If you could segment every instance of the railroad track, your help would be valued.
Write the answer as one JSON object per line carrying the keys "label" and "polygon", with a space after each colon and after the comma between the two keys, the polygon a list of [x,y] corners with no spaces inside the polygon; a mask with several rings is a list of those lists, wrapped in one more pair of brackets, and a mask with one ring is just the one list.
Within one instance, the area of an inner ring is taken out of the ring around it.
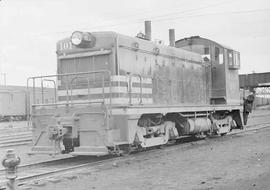
{"label": "railroad track", "polygon": [[28,144],[32,142],[32,132],[30,131],[23,131],[21,132],[12,132],[4,134],[0,132],[1,133],[0,138],[0,148],[7,147],[22,145]]}
{"label": "railroad track", "polygon": [[[17,127],[15,122],[14,127],[12,123],[4,123],[0,129],[0,148],[7,147],[22,145],[26,145],[31,143],[32,141],[32,133],[31,129],[28,128],[30,127],[26,127],[19,123],[20,125],[18,126]],[[265,113],[267,114],[258,114],[250,115],[250,118],[256,118],[269,116],[269,113]],[[10,127],[7,126],[12,126]]]}
{"label": "railroad track", "polygon": [[[126,157],[115,157],[111,156],[97,157],[74,157],[48,161],[44,162],[26,165],[20,166],[18,167],[19,176],[17,179],[18,185],[21,186],[27,184],[37,185],[37,186],[41,185],[46,181],[53,181],[60,176],[70,176],[66,178],[72,178],[77,175],[71,174],[75,172],[83,170],[83,169],[108,163],[112,164],[118,161],[130,160],[136,156],[148,154],[152,154],[153,152],[164,151],[173,151],[177,149],[190,146],[194,143],[194,139],[188,138],[184,138],[179,141],[173,145],[169,145],[169,147],[162,150],[155,148],[145,151],[135,153],[137,154],[132,154]],[[227,135],[236,135],[240,133],[245,133],[251,131],[258,130],[270,127],[270,122],[266,123],[262,123],[255,125],[244,130],[237,130]],[[7,181],[5,178],[5,170],[0,170],[0,183],[1,189],[5,189],[5,185]],[[181,145],[183,146],[173,146],[176,145]]]}
{"label": "railroad track", "polygon": [[5,123],[1,123],[0,126],[0,148],[7,147],[22,145],[24,145],[28,144],[32,142],[32,132],[31,128],[26,125],[26,122],[19,122],[21,123],[16,122],[12,123],[13,122],[9,122]]}
{"label": "railroad track", "polygon": [[[27,183],[33,182],[34,184],[39,185],[40,180],[46,178],[60,175],[64,173],[70,172],[89,166],[91,166],[91,164],[97,164],[110,159],[118,159],[115,157],[109,156],[106,156],[102,157],[71,157],[62,159],[54,160],[47,161],[38,163],[32,164],[23,165],[18,167],[18,173],[19,175],[17,179],[16,179],[19,186],[21,186]],[[5,169],[1,169],[0,172],[0,189],[6,189],[5,185],[7,181],[5,177]]]}

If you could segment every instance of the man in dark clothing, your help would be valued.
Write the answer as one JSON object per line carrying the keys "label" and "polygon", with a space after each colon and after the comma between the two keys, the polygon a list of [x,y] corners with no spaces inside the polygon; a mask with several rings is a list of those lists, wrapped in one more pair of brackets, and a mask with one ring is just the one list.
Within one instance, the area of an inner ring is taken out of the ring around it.
{"label": "man in dark clothing", "polygon": [[247,123],[247,121],[249,113],[253,112],[252,111],[253,104],[255,97],[255,89],[254,91],[253,89],[252,94],[248,95],[247,98],[244,98],[244,108],[243,113],[244,125],[248,124]]}

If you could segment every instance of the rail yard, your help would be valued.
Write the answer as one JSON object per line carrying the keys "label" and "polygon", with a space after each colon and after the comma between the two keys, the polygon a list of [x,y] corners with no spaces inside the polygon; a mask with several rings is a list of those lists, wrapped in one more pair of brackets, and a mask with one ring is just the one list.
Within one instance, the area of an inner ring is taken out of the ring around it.
{"label": "rail yard", "polygon": [[[108,2],[98,8],[100,2],[90,3],[85,0],[80,0],[80,7],[72,1],[49,2],[47,9],[33,1],[34,6],[26,14],[38,16],[37,21],[27,27],[20,14],[16,16],[23,24],[10,22],[0,23],[0,41],[0,156],[1,160],[0,173],[0,190],[87,190],[91,189],[102,190],[170,190],[269,190],[270,182],[270,73],[265,64],[270,54],[264,54],[269,50],[260,44],[266,37],[252,34],[258,27],[249,27],[243,30],[238,27],[250,19],[233,21],[231,16],[260,13],[266,14],[270,9],[246,10],[238,12],[218,12],[220,6],[227,9],[236,2],[217,2],[208,5],[209,0],[201,7],[194,4],[194,9],[185,10],[189,13],[216,8],[217,12],[195,15],[178,12],[152,17],[150,16],[127,24],[104,26],[93,25],[93,21],[98,22],[107,16]],[[26,1],[22,4],[0,0],[0,21],[6,20],[1,17],[10,14],[5,7],[13,8],[23,13],[30,2]],[[197,17],[201,19],[201,23],[178,23],[180,13],[194,21]],[[24,30],[14,42],[11,29],[18,25]],[[132,3],[137,16],[144,16],[139,10],[149,6],[155,9],[153,3],[148,5],[144,2],[145,6],[140,7]],[[117,15],[121,3],[125,7],[125,2],[117,2],[109,8]],[[89,27],[83,27],[83,22],[90,16],[91,20]],[[164,28],[166,30],[168,43],[155,37],[164,37]],[[45,33],[36,33],[37,29],[36,24],[43,28]],[[53,17],[53,5],[58,5],[57,13]],[[225,30],[224,24],[231,24],[232,30]],[[174,6],[168,2],[168,6],[178,10],[176,1]],[[156,0],[154,4],[166,5],[160,0]],[[56,31],[64,28],[64,22],[67,26],[67,31]],[[54,34],[46,33],[51,26]],[[163,7],[155,13],[164,11],[167,7]],[[7,82],[7,76],[12,76],[11,82]],[[247,36],[252,36],[252,40],[247,40]],[[9,41],[3,38],[10,35]],[[70,18],[71,9],[74,14]],[[21,79],[26,79],[23,85]],[[47,14],[50,9],[52,15]]]}
{"label": "rail yard", "polygon": [[[222,138],[210,138],[204,139],[184,138],[177,142],[166,146],[161,149],[156,148],[137,152],[125,157],[106,156],[100,157],[74,157],[67,155],[57,155],[53,158],[46,155],[32,156],[28,156],[31,147],[31,143],[24,145],[11,145],[7,148],[17,149],[22,161],[18,169],[18,177],[17,182],[20,189],[59,189],[63,188],[70,189],[74,189],[79,182],[81,189],[119,189],[136,189],[141,186],[147,189],[155,188],[156,189],[179,189],[179,187],[186,189],[225,189],[229,188],[248,189],[265,189],[268,184],[257,179],[261,176],[266,177],[270,175],[262,168],[267,167],[265,161],[270,152],[265,152],[264,147],[257,148],[260,141],[257,136],[261,137],[263,133],[269,131],[270,123],[270,111],[255,110],[251,116],[250,123],[245,130],[241,130],[235,131]],[[211,169],[203,179],[199,179],[198,176],[189,180],[191,184],[187,183],[187,175],[196,176],[196,170],[206,171],[211,161],[214,168],[229,161],[233,167],[243,159],[242,155],[238,158],[226,156],[228,159],[221,159],[212,158],[215,151],[222,152],[219,148],[226,144],[229,148],[225,152],[229,155],[235,155],[235,149],[238,143],[242,143],[238,153],[245,154],[241,151],[247,151],[248,155],[244,156],[252,156],[247,160],[245,160],[246,166],[239,166],[243,175],[232,176],[235,168],[230,166],[221,174]],[[191,169],[186,168],[186,172],[180,174],[181,178],[168,177],[167,180],[162,175],[169,175],[171,169],[171,175],[176,172],[171,167],[178,167],[183,166],[183,162],[188,165],[198,166],[197,170]],[[0,182],[2,189],[5,189],[5,185],[7,181],[5,178],[5,169],[0,169]],[[118,177],[124,173],[129,174],[133,171],[137,171],[133,175],[141,175],[130,182],[126,180],[131,177],[127,174],[125,179]],[[97,176],[110,175],[111,172],[115,172],[113,177],[108,177],[109,180],[101,182],[99,178],[95,178]],[[251,171],[256,167],[256,172],[249,176],[249,181],[247,182],[243,170]],[[198,156],[193,156],[188,159],[187,154],[193,151],[198,152]],[[23,128],[22,124],[18,123],[13,123],[14,129],[19,128]],[[166,170],[159,172],[155,171],[162,166],[166,166]],[[211,154],[205,158],[200,156],[202,150],[206,154]],[[143,174],[145,169],[152,175]],[[196,164],[197,160],[202,159],[200,165]],[[11,123],[3,123],[3,126],[7,125],[11,125]],[[1,148],[3,157],[5,148]],[[159,178],[166,181],[155,181]],[[148,181],[151,175],[153,180]],[[86,182],[89,177],[92,181]],[[235,186],[235,181],[240,181]],[[24,124],[26,129],[28,128],[25,122]],[[179,156],[176,154],[180,154],[178,159],[173,159]],[[144,170],[143,165],[146,167]]]}

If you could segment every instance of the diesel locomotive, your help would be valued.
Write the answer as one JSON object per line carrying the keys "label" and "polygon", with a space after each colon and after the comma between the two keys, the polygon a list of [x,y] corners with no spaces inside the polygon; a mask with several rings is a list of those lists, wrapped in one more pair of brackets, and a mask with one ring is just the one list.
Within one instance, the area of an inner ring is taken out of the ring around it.
{"label": "diesel locomotive", "polygon": [[28,79],[28,86],[36,87],[45,82],[50,83],[55,89],[55,101],[49,104],[44,102],[34,103],[32,107],[31,121],[33,129],[33,142],[32,153],[44,153],[48,154],[69,153],[75,155],[94,155],[98,156],[110,154],[122,154],[127,153],[134,149],[160,146],[173,142],[181,137],[192,136],[224,135],[236,128],[243,128],[241,116],[242,108],[240,104],[238,71],[240,64],[240,55],[237,51],[210,40],[196,36],[175,41],[174,30],[170,30],[170,46],[152,42],[151,37],[151,21],[145,21],[145,34],[140,33],[135,38],[112,32],[84,32],[76,31],[69,37],[59,41],[57,45],[57,75],[32,77]]}

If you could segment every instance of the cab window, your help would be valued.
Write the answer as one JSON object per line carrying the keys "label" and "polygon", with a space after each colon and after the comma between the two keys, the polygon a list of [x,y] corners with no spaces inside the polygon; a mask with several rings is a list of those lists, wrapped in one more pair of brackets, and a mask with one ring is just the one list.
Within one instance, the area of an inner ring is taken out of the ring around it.
{"label": "cab window", "polygon": [[201,54],[203,59],[205,62],[209,62],[211,60],[210,51],[210,47],[206,46],[205,46],[203,50],[203,53]]}
{"label": "cab window", "polygon": [[220,47],[215,47],[215,61],[219,64],[223,64],[224,62],[223,56],[223,52],[222,49],[218,48]]}
{"label": "cab window", "polygon": [[235,66],[239,67],[240,65],[240,56],[238,52],[234,52],[234,57],[233,55],[234,59]]}
{"label": "cab window", "polygon": [[239,69],[240,67],[240,56],[239,52],[234,51],[230,50],[228,50],[228,61],[229,69]]}
{"label": "cab window", "polygon": [[208,46],[197,44],[194,44],[187,46],[181,48],[194,52],[195,52],[201,55],[204,61],[210,61],[211,58],[210,53],[210,47]]}
{"label": "cab window", "polygon": [[204,54],[206,55],[210,54],[209,47],[204,47]]}
{"label": "cab window", "polygon": [[233,55],[233,51],[232,50],[228,50],[228,60],[229,66],[233,66],[234,64]]}

